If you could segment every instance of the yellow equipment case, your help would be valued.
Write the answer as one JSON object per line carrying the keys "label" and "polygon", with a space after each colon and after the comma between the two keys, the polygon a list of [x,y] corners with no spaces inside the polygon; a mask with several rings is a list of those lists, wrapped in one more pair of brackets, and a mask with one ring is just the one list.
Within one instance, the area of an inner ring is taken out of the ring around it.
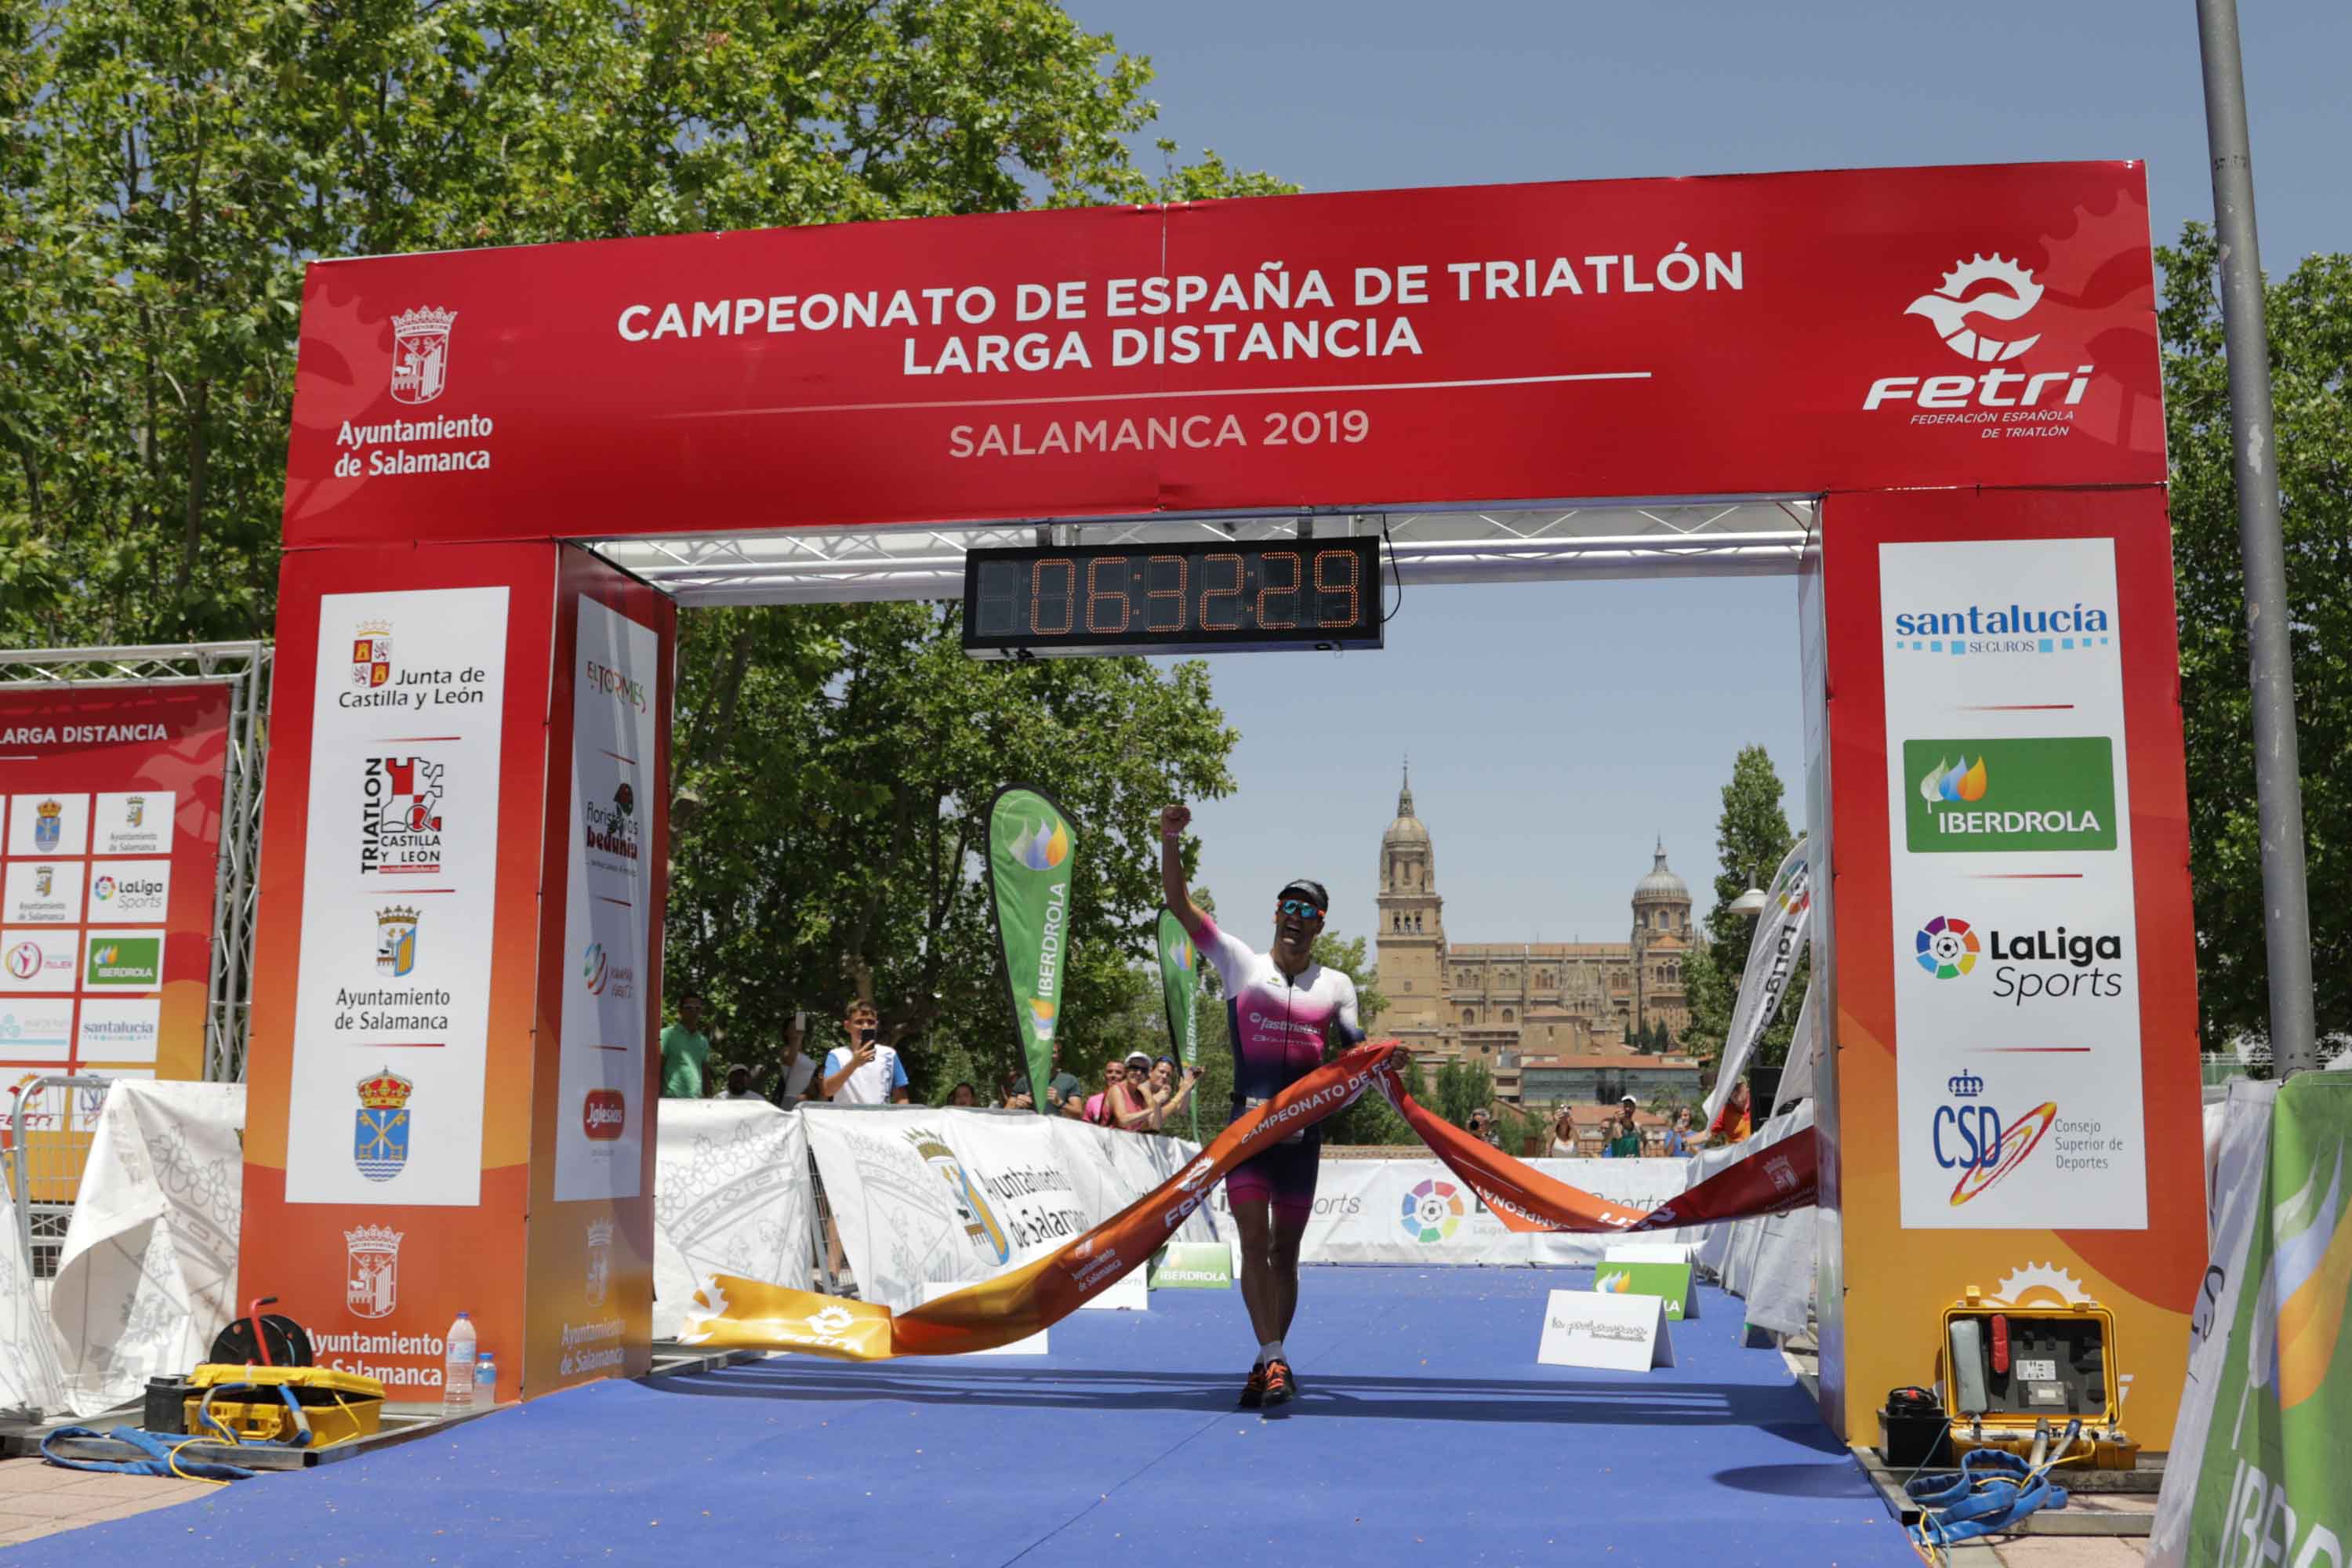
{"label": "yellow equipment case", "polygon": [[2038,1434],[2059,1431],[2079,1417],[2087,1448],[2069,1458],[2101,1470],[2134,1468],[2138,1447],[2120,1427],[2120,1384],[2113,1312],[2093,1301],[2021,1307],[1984,1300],[1979,1288],[1969,1287],[1965,1299],[1945,1309],[1939,1362],[1944,1407],[1949,1415],[1954,1458],[1974,1447],[1999,1447],[2025,1458]]}
{"label": "yellow equipment case", "polygon": [[[305,1423],[310,1434],[307,1447],[320,1447],[378,1432],[385,1395],[381,1382],[373,1377],[320,1367],[206,1363],[197,1366],[189,1381],[200,1393],[185,1400],[185,1431],[198,1436],[220,1436],[225,1426],[239,1441],[297,1442]],[[208,1416],[203,1406],[211,1400]]]}

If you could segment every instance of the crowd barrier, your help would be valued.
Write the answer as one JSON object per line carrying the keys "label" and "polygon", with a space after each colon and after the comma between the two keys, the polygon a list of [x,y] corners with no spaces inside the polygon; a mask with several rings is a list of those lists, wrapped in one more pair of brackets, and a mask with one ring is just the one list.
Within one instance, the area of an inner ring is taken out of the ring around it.
{"label": "crowd barrier", "polygon": [[[717,1273],[804,1285],[824,1248],[812,1168],[829,1198],[848,1268],[865,1299],[904,1310],[943,1284],[974,1284],[1044,1256],[1160,1185],[1200,1152],[1188,1141],[1121,1132],[1030,1113],[905,1106],[801,1108],[710,1100],[664,1102],[656,1146],[655,1335],[674,1336],[696,1289]],[[0,1247],[0,1405],[91,1415],[138,1396],[148,1376],[186,1369],[236,1310],[244,1092],[241,1086],[121,1080],[107,1095],[54,1285],[31,1281],[15,1247]],[[1609,1236],[1508,1232],[1436,1158],[1326,1160],[1301,1257],[1309,1263],[1559,1266],[1598,1261]],[[1811,1278],[1811,1212],[1676,1232],[1738,1292],[1768,1281],[1749,1317],[1791,1331],[1802,1328]],[[1653,1208],[1757,1146],[1811,1125],[1810,1106],[1777,1119],[1746,1144],[1689,1160],[1537,1160],[1542,1173],[1634,1209]],[[1234,1239],[1222,1186],[1179,1233],[1186,1240]]]}

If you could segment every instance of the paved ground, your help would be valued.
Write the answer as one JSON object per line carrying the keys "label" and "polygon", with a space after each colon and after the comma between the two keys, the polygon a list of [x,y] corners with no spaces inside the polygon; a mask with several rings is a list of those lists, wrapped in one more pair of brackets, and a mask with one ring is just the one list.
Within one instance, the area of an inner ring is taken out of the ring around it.
{"label": "paved ground", "polygon": [[124,1519],[206,1496],[216,1489],[203,1481],[81,1472],[51,1466],[37,1458],[0,1460],[0,1550],[87,1525]]}

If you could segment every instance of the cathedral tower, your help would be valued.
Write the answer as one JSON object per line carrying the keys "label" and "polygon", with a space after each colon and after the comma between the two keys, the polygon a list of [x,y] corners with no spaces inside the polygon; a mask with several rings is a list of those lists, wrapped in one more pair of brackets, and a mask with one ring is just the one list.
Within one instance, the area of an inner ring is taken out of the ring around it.
{"label": "cathedral tower", "polygon": [[1668,868],[1662,837],[1655,847],[1653,869],[1638,882],[1633,895],[1633,950],[1634,996],[1631,1025],[1636,1034],[1661,1021],[1678,1037],[1689,1019],[1681,966],[1691,944],[1690,924],[1691,896],[1685,881]]}
{"label": "cathedral tower", "polygon": [[1437,1028],[1444,1017],[1443,970],[1444,949],[1441,899],[1434,889],[1433,849],[1428,830],[1415,816],[1408,767],[1401,788],[1396,817],[1382,836],[1379,876],[1377,942],[1380,985],[1390,1000],[1387,1027],[1407,1034]]}

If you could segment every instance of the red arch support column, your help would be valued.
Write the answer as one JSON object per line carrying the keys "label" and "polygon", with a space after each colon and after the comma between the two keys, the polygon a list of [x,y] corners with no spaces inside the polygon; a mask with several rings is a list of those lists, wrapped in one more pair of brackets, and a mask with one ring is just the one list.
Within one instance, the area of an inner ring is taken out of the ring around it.
{"label": "red arch support column", "polygon": [[265,814],[240,1275],[246,1295],[273,1294],[319,1338],[321,1363],[383,1376],[394,1401],[439,1398],[443,1333],[461,1309],[506,1367],[505,1397],[648,1365],[656,985],[665,886],[668,722],[676,613],[667,598],[573,546],[530,542],[291,552],[281,578],[270,799]]}
{"label": "red arch support column", "polygon": [[1814,824],[1817,976],[1835,1003],[1824,1015],[1831,1069],[1822,1072],[1821,1399],[1825,1415],[1850,1441],[1877,1441],[1874,1413],[1890,1387],[1924,1381],[1936,1364],[1942,1310],[1973,1285],[2021,1304],[2085,1294],[2115,1310],[2125,1426],[2151,1448],[2167,1447],[2182,1390],[2189,1312],[2205,1258],[2203,1163],[2178,654],[2168,524],[2160,487],[2100,490],[1948,490],[1832,495],[1802,584],[1810,762],[1808,819]]}

